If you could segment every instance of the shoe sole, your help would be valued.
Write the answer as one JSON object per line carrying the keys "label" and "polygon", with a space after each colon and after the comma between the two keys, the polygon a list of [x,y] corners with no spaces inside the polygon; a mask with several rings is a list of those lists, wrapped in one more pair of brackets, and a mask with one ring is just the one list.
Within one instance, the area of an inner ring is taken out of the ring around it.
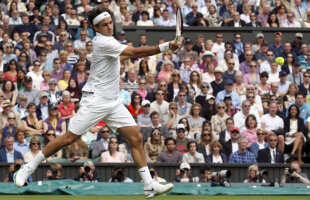
{"label": "shoe sole", "polygon": [[171,185],[173,186],[164,191],[160,193],[157,193],[151,196],[145,196],[146,199],[149,199],[154,198],[160,195],[170,192],[174,187],[174,185]]}

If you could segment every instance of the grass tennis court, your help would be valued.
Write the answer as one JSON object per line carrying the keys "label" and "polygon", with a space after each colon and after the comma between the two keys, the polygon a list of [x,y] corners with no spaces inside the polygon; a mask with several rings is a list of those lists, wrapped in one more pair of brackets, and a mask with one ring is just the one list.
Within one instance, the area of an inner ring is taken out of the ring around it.
{"label": "grass tennis court", "polygon": [[[310,199],[310,197],[308,196],[203,196],[183,195],[169,195],[165,196],[161,196],[153,199],[156,200],[293,200],[299,200]],[[146,199],[142,196],[77,196],[55,195],[11,195],[9,196],[5,195],[1,195],[0,198],[2,200],[58,200],[78,200],[76,199],[83,200],[143,200]]]}

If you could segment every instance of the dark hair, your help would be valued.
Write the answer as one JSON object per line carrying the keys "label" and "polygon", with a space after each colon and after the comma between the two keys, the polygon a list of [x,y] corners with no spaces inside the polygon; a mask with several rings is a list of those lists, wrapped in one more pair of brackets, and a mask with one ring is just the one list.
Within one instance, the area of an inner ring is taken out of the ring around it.
{"label": "dark hair", "polygon": [[267,72],[265,71],[260,74],[260,78],[267,77],[268,79],[269,76]]}
{"label": "dark hair", "polygon": [[15,63],[16,68],[16,72],[18,69],[18,63],[15,59],[11,59],[13,60],[10,60],[8,66],[7,67],[7,71],[10,71],[10,65],[13,63]]}
{"label": "dark hair", "polygon": [[[100,14],[104,12],[108,12],[111,16],[111,13],[109,9],[105,8],[101,5],[99,6],[98,6],[94,9],[90,10],[87,14],[88,18],[88,22],[89,21],[91,25],[93,25],[93,21],[95,17],[96,17]],[[98,25],[97,23],[96,27]]]}
{"label": "dark hair", "polygon": [[5,89],[5,86],[7,82],[10,82],[12,85],[12,87],[10,91],[11,92],[15,90],[15,85],[12,80],[8,79],[5,79],[2,86],[2,90],[4,93]]}
{"label": "dark hair", "polygon": [[198,147],[198,145],[196,141],[191,141],[187,143],[187,149],[189,152],[190,146],[190,145],[194,143],[196,146],[196,151]]}
{"label": "dark hair", "polygon": [[256,115],[251,114],[249,115],[248,115],[245,121],[245,124],[246,128],[249,128],[248,122],[250,118],[254,119],[256,123],[255,128],[257,127],[257,120],[255,116]]}
{"label": "dark hair", "polygon": [[134,98],[137,96],[139,96],[140,100],[140,103],[139,103],[141,106],[142,99],[141,95],[139,93],[135,92],[133,92],[131,96],[131,104],[134,109],[135,107],[134,102]]}
{"label": "dark hair", "polygon": [[295,96],[296,99],[299,95],[300,95],[304,97],[305,96],[301,93],[297,93]]}
{"label": "dark hair", "polygon": [[29,108],[34,106],[35,108],[36,106],[36,104],[34,102],[30,102],[27,107],[28,110]]}
{"label": "dark hair", "polygon": [[169,137],[165,139],[165,145],[167,146],[168,141],[173,141],[176,146],[176,140],[174,138],[170,137]]}
{"label": "dark hair", "polygon": [[226,120],[225,124],[229,123],[228,122],[229,120],[230,122],[230,120],[234,122],[234,119],[232,117],[228,117]]}
{"label": "dark hair", "polygon": [[153,111],[150,116],[151,120],[154,115],[158,115],[160,114],[156,111]]}
{"label": "dark hair", "polygon": [[295,104],[294,104],[290,106],[288,110],[288,119],[291,119],[292,115],[291,117],[291,108],[294,107],[297,109],[297,113],[296,117],[299,118],[299,115],[300,111],[297,105]]}
{"label": "dark hair", "polygon": [[186,120],[187,122],[187,127],[185,127],[186,131],[189,132],[190,130],[190,128],[189,123],[187,118],[181,118],[178,122],[178,124],[182,123],[183,120]]}
{"label": "dark hair", "polygon": [[277,27],[280,27],[280,24],[276,14],[274,13],[270,13],[268,17],[267,22],[270,26],[272,22],[271,19],[271,15],[274,14],[276,18],[275,21],[275,22],[277,25]]}
{"label": "dark hair", "polygon": [[146,75],[143,70],[142,65],[143,62],[147,63],[146,64],[146,71],[148,74],[149,70],[149,66],[147,61],[145,60],[141,60],[139,64],[139,70],[138,75],[143,76],[141,75]]}

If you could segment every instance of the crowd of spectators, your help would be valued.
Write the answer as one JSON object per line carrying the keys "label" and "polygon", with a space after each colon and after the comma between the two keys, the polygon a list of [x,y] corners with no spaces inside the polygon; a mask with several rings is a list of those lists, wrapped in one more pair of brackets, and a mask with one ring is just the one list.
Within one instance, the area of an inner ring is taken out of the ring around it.
{"label": "crowd of spectators", "polygon": [[[274,32],[274,40],[270,42],[265,41],[263,33],[257,33],[255,42],[243,40],[241,33],[235,33],[233,41],[228,41],[220,31],[214,38],[205,39],[204,35],[198,34],[195,42],[186,37],[183,48],[177,52],[169,51],[140,59],[133,58],[121,63],[119,88],[122,101],[137,122],[139,130],[143,136],[143,145],[148,162],[177,163],[285,163],[288,157],[303,164],[302,156],[309,150],[310,128],[310,49],[303,41],[303,33],[296,33],[293,41],[284,41],[282,32]],[[78,110],[83,88],[89,76],[92,56],[92,39],[95,34],[89,24],[86,14],[97,2],[84,0],[78,1],[26,1],[13,0],[6,5],[0,2],[1,13],[0,20],[0,146],[0,162],[12,163],[17,160],[28,162],[50,141],[66,133],[68,123]],[[280,1],[262,1],[258,6],[255,1],[220,1],[210,0],[194,2],[187,0],[182,8],[185,19],[185,23],[190,26],[239,26],[268,27],[308,27],[310,12],[307,16],[309,2],[297,0],[291,4]],[[73,144],[61,150],[46,160],[46,162],[85,162],[92,161],[106,163],[133,162],[129,147],[119,134],[113,132],[105,125],[104,121],[100,121]],[[160,1],[131,2],[103,0],[99,3],[113,11],[113,19],[123,25],[152,26],[174,26],[175,22],[176,3]],[[140,35],[138,45],[128,40],[124,31],[116,33],[119,43],[138,47],[148,45],[147,35]],[[283,57],[285,61],[282,66],[275,62],[276,57]],[[158,44],[163,43],[165,39],[159,39]],[[71,27],[79,27],[76,32]]]}

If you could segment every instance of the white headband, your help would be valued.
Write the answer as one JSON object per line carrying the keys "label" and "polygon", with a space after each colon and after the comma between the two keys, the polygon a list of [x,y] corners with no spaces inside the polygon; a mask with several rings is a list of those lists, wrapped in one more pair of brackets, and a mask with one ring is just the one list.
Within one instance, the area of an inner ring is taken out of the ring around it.
{"label": "white headband", "polygon": [[111,16],[108,12],[104,12],[94,18],[93,21],[93,25],[96,25],[97,24],[102,20],[106,18],[111,17]]}

